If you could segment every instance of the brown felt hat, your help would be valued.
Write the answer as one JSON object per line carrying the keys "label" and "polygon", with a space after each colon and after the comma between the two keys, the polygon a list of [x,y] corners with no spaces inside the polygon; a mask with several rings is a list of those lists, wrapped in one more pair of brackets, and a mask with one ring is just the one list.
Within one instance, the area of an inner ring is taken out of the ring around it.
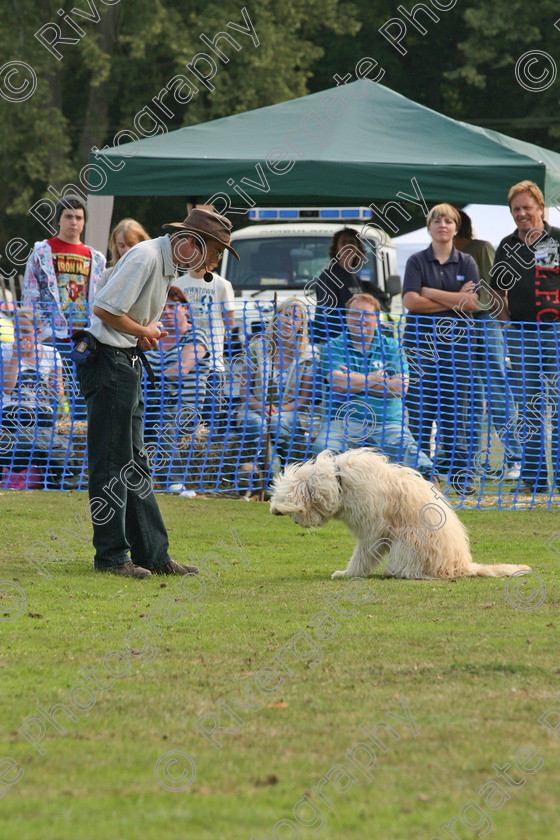
{"label": "brown felt hat", "polygon": [[212,211],[200,208],[194,208],[183,222],[177,222],[165,224],[162,227],[183,231],[187,233],[200,234],[207,238],[211,238],[223,245],[239,260],[239,256],[235,250],[229,244],[232,225],[229,219]]}

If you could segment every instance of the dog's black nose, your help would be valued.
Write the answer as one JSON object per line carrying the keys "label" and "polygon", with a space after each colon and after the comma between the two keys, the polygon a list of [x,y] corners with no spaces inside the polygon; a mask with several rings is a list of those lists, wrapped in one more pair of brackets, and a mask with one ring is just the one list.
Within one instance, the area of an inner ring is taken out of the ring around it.
{"label": "dog's black nose", "polygon": [[272,511],[273,515],[280,516],[284,515],[284,514],[280,512],[280,511],[276,509],[277,510]]}

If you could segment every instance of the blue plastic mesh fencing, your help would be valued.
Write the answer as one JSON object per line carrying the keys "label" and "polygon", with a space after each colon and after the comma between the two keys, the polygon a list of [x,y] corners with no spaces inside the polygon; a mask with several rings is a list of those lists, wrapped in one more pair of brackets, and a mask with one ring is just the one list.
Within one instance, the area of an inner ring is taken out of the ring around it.
{"label": "blue plastic mesh fencing", "polygon": [[[238,303],[229,315],[221,304],[166,306],[162,318],[169,334],[148,357],[157,379],[154,386],[144,377],[145,435],[156,491],[261,492],[286,464],[312,458],[325,447],[337,452],[366,445],[385,453],[393,461],[418,470],[429,479],[437,477],[454,506],[515,508],[560,502],[560,472],[558,442],[559,333],[553,324],[516,323],[505,326],[490,318],[374,317],[367,311],[336,312],[280,303],[276,316],[270,304]],[[68,341],[49,338],[54,326],[43,323],[40,335],[32,319],[18,312],[2,318],[0,365],[0,461],[2,489],[87,489],[87,409],[78,389]]]}

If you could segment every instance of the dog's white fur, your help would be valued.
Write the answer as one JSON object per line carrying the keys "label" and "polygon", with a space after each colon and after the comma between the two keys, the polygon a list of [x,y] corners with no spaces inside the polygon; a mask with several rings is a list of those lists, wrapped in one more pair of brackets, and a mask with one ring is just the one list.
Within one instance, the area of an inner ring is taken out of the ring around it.
{"label": "dog's white fur", "polygon": [[466,576],[508,576],[531,568],[526,565],[481,565],[473,562],[469,549],[467,532],[454,511],[437,492],[434,486],[413,470],[389,463],[387,458],[369,449],[354,449],[334,458],[329,451],[322,452],[315,461],[289,466],[275,479],[271,501],[271,513],[291,515],[295,522],[304,527],[319,527],[332,518],[342,520],[358,541],[345,571],[335,571],[332,577],[365,577],[375,569],[382,556],[383,576],[405,578],[454,578]]}

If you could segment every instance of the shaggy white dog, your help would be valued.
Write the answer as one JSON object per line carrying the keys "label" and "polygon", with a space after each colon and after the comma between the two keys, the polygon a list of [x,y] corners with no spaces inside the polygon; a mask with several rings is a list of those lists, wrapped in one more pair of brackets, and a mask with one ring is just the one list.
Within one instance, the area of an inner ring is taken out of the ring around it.
{"label": "shaggy white dog", "polygon": [[328,451],[322,452],[315,461],[289,466],[274,481],[270,510],[275,515],[291,515],[295,522],[304,527],[319,527],[332,518],[342,520],[358,541],[345,571],[335,571],[332,577],[365,577],[380,564],[384,565],[384,576],[404,578],[454,578],[466,576],[508,576],[531,568],[526,565],[480,565],[472,561],[466,530],[453,510],[434,486],[413,470],[389,463],[387,458],[369,449],[354,449],[335,457]]}

